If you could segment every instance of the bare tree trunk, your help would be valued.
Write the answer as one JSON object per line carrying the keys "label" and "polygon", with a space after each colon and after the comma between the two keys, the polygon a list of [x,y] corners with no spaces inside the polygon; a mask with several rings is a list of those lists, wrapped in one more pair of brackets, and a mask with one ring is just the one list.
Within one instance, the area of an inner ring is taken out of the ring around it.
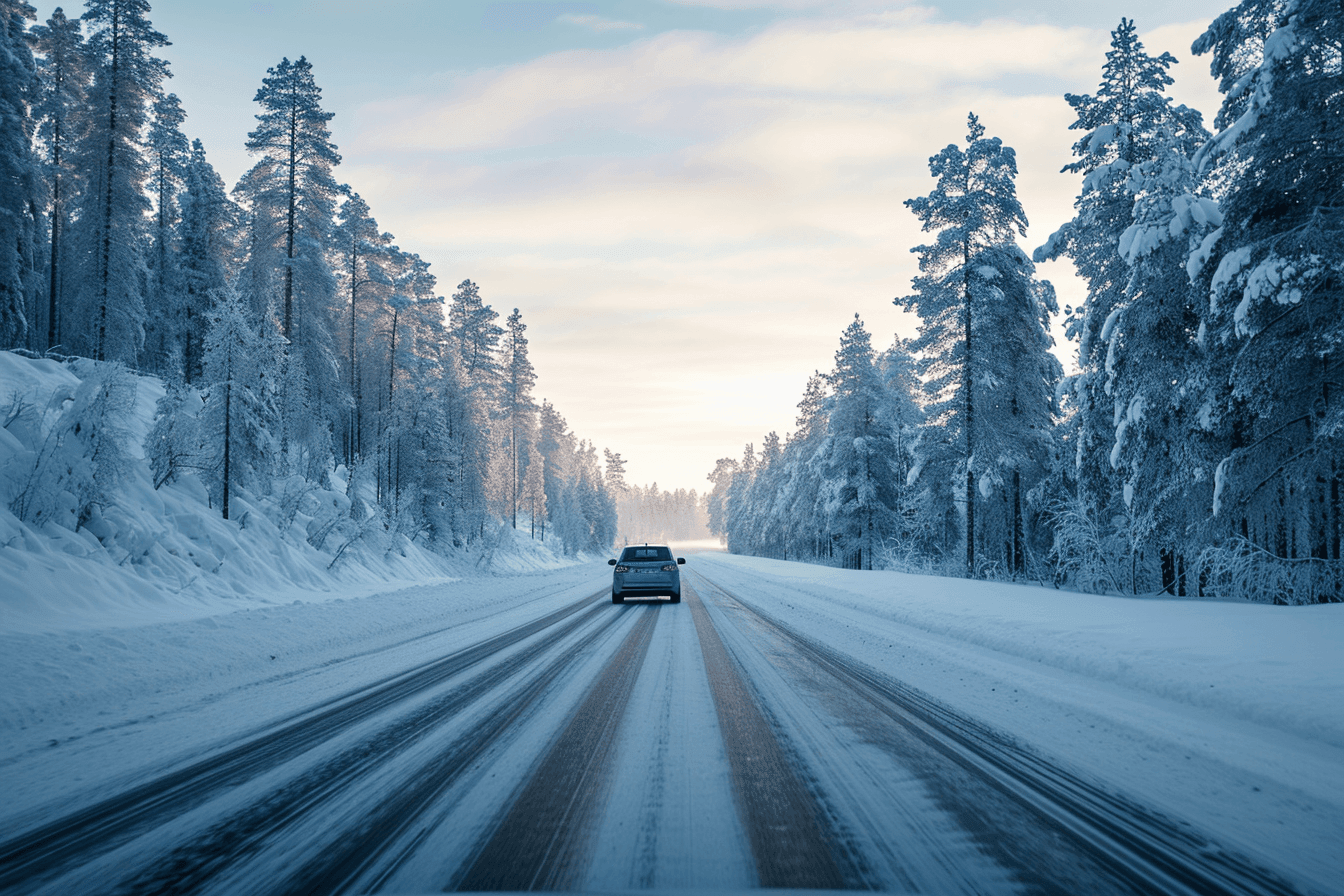
{"label": "bare tree trunk", "polygon": [[285,275],[283,334],[287,341],[292,341],[293,267],[296,223],[297,185],[297,101],[292,98],[289,147],[288,192],[288,212],[286,236],[287,246],[287,261]]}
{"label": "bare tree trunk", "polygon": [[107,307],[109,299],[110,263],[112,232],[113,186],[115,171],[115,150],[118,103],[120,19],[121,3],[113,3],[111,74],[109,80],[109,128],[103,226],[103,239],[100,276],[100,301],[98,333],[96,347],[96,360],[105,360],[105,350]]}
{"label": "bare tree trunk", "polygon": [[963,371],[963,386],[965,393],[966,469],[965,499],[966,503],[966,573],[968,578],[975,576],[975,529],[974,474],[971,466],[974,453],[974,411],[972,365],[973,348],[969,258],[969,244],[963,242],[964,335],[965,347],[965,359]]}
{"label": "bare tree trunk", "polygon": [[223,476],[222,503],[222,512],[224,520],[230,518],[229,502],[230,498],[231,452],[231,394],[233,370],[232,357],[232,346],[228,361],[228,378],[225,385],[224,427]]}

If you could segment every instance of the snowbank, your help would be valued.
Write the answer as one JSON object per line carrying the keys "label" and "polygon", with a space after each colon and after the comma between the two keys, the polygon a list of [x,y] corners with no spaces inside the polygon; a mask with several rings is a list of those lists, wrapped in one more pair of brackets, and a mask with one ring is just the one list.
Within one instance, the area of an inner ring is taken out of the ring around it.
{"label": "snowbank", "polygon": [[[223,520],[195,475],[182,475],[155,489],[143,446],[164,387],[156,377],[137,376],[83,359],[61,362],[0,352],[0,615],[0,632],[98,629],[208,616],[225,610],[379,592],[406,585],[443,581],[492,570],[515,572],[554,568],[570,561],[518,532],[502,531],[482,550],[447,559],[394,534],[346,544],[312,536],[316,516],[348,505],[342,481],[334,475],[326,489],[306,485],[287,498],[287,509],[278,512],[274,496],[264,508],[256,497],[235,495],[233,520]],[[100,457],[90,441],[91,421],[100,425],[108,446]],[[114,468],[108,465],[107,450],[118,456]],[[114,380],[120,391],[98,388]]]}
{"label": "snowbank", "polygon": [[[846,632],[849,651],[860,650],[863,640],[882,640],[878,623],[884,621],[1013,657],[1271,728],[1344,749],[1344,605],[1275,606],[1263,604],[1089,595],[1030,586],[885,572],[861,572],[749,557],[706,555],[698,559],[712,578],[722,574],[725,586],[744,581],[744,574],[777,582],[790,593],[818,599],[805,609],[831,616],[830,630]],[[837,609],[851,612],[837,618]]]}

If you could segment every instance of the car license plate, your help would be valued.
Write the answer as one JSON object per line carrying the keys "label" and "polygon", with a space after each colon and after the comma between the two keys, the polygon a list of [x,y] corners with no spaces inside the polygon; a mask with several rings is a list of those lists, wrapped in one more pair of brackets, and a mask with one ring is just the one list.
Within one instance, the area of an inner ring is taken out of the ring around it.
{"label": "car license plate", "polygon": [[637,573],[645,575],[656,575],[661,573],[661,570],[653,569],[638,569]]}

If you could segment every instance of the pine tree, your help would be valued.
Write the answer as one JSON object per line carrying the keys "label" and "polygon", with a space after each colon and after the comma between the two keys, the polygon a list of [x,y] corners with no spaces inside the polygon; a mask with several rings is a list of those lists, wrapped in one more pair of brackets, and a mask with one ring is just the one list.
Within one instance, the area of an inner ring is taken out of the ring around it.
{"label": "pine tree", "polygon": [[1105,391],[1113,404],[1114,436],[1107,462],[1123,479],[1121,496],[1132,553],[1156,547],[1161,565],[1161,586],[1172,593],[1184,592],[1185,553],[1207,509],[1211,466],[1202,456],[1198,441],[1190,436],[1202,428],[1200,409],[1208,385],[1203,354],[1197,339],[1202,304],[1191,285],[1185,261],[1222,218],[1216,202],[1202,193],[1191,157],[1199,145],[1199,131],[1169,131],[1153,158],[1132,168],[1128,186],[1134,194],[1133,222],[1120,237],[1119,254],[1131,270],[1124,294],[1098,338],[1105,346]]}
{"label": "pine tree", "polygon": [[[1210,416],[1226,447],[1216,471],[1213,509],[1225,533],[1234,534],[1279,560],[1339,560],[1344,536],[1340,494],[1344,449],[1344,261],[1343,193],[1344,91],[1340,91],[1344,14],[1333,0],[1245,0],[1216,20],[1192,48],[1197,53],[1213,53],[1212,69],[1226,91],[1217,123],[1221,130],[1195,158],[1205,174],[1220,183],[1223,224],[1203,242],[1190,264],[1209,300],[1206,341],[1215,388],[1210,393]],[[1337,600],[1344,591],[1339,565],[1315,564],[1327,572],[1325,582],[1307,583],[1287,600]]]}
{"label": "pine tree", "polygon": [[31,151],[33,120],[30,109],[37,97],[36,69],[26,32],[26,21],[35,17],[33,8],[21,0],[3,0],[0,4],[0,347],[19,347],[28,342],[30,321],[35,310],[29,301],[36,289],[36,261],[40,203],[38,167]]}
{"label": "pine tree", "polygon": [[[468,279],[460,283],[450,302],[448,316],[448,340],[454,356],[460,385],[461,406],[458,432],[462,447],[463,501],[478,533],[483,531],[490,495],[497,495],[492,482],[495,454],[492,448],[493,432],[491,416],[496,406],[501,374],[497,347],[504,331],[495,323],[499,314],[481,300],[477,285]],[[554,504],[553,493],[548,489],[548,501]]]}
{"label": "pine tree", "polygon": [[183,285],[180,267],[178,226],[180,222],[179,195],[185,182],[186,169],[191,159],[191,150],[181,127],[185,114],[176,95],[170,93],[157,98],[153,105],[153,117],[145,143],[149,154],[149,185],[153,196],[154,212],[148,260],[149,275],[146,299],[147,318],[144,356],[146,369],[178,376],[180,372],[167,370],[168,359],[185,355],[184,346],[180,344],[181,323],[186,314],[182,302]]}
{"label": "pine tree", "polygon": [[1117,250],[1120,237],[1132,222],[1133,195],[1127,183],[1133,168],[1160,155],[1170,133],[1186,138],[1203,132],[1199,112],[1173,105],[1163,91],[1174,82],[1167,70],[1178,61],[1167,52],[1157,57],[1146,54],[1133,21],[1123,18],[1114,32],[1096,95],[1064,95],[1078,117],[1069,128],[1085,132],[1072,148],[1077,159],[1062,170],[1083,175],[1082,189],[1074,205],[1078,213],[1034,253],[1037,263],[1067,255],[1089,287],[1083,307],[1067,309],[1066,335],[1078,343],[1078,373],[1071,383],[1078,412],[1074,421],[1079,493],[1092,514],[1103,516],[1116,500],[1120,490],[1107,459],[1114,429],[1113,403],[1106,391],[1106,342],[1100,335],[1113,311],[1122,303],[1129,278],[1128,266]]}
{"label": "pine tree", "polygon": [[250,236],[243,278],[255,313],[277,306],[280,330],[288,344],[282,396],[285,445],[295,469],[313,478],[321,474],[331,450],[329,413],[347,400],[338,372],[335,325],[338,314],[335,281],[327,262],[336,201],[341,191],[331,173],[340,160],[327,126],[334,114],[323,111],[310,63],[302,56],[296,63],[285,59],[268,71],[254,99],[263,108],[245,146],[258,160],[233,191],[249,211]]}
{"label": "pine tree", "polygon": [[88,178],[72,233],[80,254],[80,338],[69,341],[96,357],[136,362],[143,345],[146,310],[142,285],[147,277],[144,253],[146,216],[151,207],[144,191],[148,170],[140,140],[150,104],[159,93],[161,82],[168,74],[166,62],[152,55],[155,49],[169,45],[165,36],[154,30],[147,16],[150,8],[148,0],[87,0],[83,21],[93,30],[87,44],[96,74],[90,94],[91,117],[79,151],[79,162]]}
{"label": "pine tree", "polygon": [[519,309],[515,308],[506,320],[506,325],[502,346],[501,369],[502,373],[501,414],[507,430],[510,477],[509,509],[511,525],[516,529],[522,477],[526,471],[521,465],[526,462],[528,447],[533,440],[536,412],[532,391],[537,377],[528,356],[526,330]]}
{"label": "pine tree", "polygon": [[204,381],[208,395],[202,428],[209,459],[209,473],[225,519],[231,519],[230,501],[238,486],[266,485],[280,449],[273,435],[276,418],[275,395],[277,371],[272,348],[255,323],[245,302],[230,288],[214,297],[204,349]]}
{"label": "pine tree", "polygon": [[920,220],[924,231],[936,233],[936,242],[911,250],[919,254],[921,274],[913,279],[914,293],[896,302],[917,313],[922,321],[919,335],[910,346],[920,357],[920,371],[927,395],[927,421],[916,464],[917,474],[925,479],[925,506],[944,509],[955,504],[954,495],[942,493],[955,478],[963,482],[962,503],[966,575],[976,575],[976,477],[995,478],[998,459],[991,453],[984,416],[989,393],[998,384],[988,358],[999,334],[993,327],[1001,322],[992,306],[1004,299],[1004,285],[996,282],[1011,263],[1020,269],[1012,277],[1030,276],[1030,263],[1025,257],[1010,260],[1016,234],[1025,234],[1027,220],[1015,193],[1015,153],[997,138],[987,138],[976,116],[970,115],[966,151],[952,144],[930,160],[930,172],[939,180],[932,193],[906,202]]}
{"label": "pine tree", "polygon": [[342,447],[345,463],[350,467],[363,452],[363,424],[364,398],[362,389],[360,344],[372,338],[366,326],[372,316],[370,310],[378,288],[390,285],[390,279],[382,269],[390,236],[380,232],[367,204],[357,193],[351,193],[341,205],[333,238],[333,265],[340,287],[340,293],[348,301],[347,316],[346,386],[352,402],[342,437]]}
{"label": "pine tree", "polygon": [[[341,159],[330,139],[328,123],[335,114],[323,111],[320,104],[321,92],[314,80],[311,64],[303,57],[293,64],[286,58],[269,70],[254,99],[262,108],[256,129],[249,133],[245,148],[260,159],[236,187],[259,217],[254,221],[268,256],[255,260],[276,269],[280,276],[281,334],[292,343],[301,342],[305,334],[295,329],[296,305],[306,298],[320,301],[329,276],[320,251],[327,244],[339,188],[331,173]],[[323,310],[320,306],[311,311],[320,315]]]}
{"label": "pine tree", "polygon": [[857,313],[853,322],[845,330],[835,357],[835,369],[828,377],[834,397],[825,438],[813,462],[818,465],[822,481],[822,498],[833,539],[837,540],[843,564],[870,570],[877,547],[895,533],[902,484],[897,481],[898,448],[889,417],[890,404],[874,358],[869,335]]}
{"label": "pine tree", "polygon": [[228,197],[222,180],[207,160],[202,142],[194,140],[185,172],[185,186],[180,199],[181,212],[180,239],[181,296],[177,343],[181,346],[184,382],[191,385],[202,377],[204,329],[211,309],[211,296],[222,292],[227,284],[229,262],[235,251],[234,241],[240,218],[239,209]]}
{"label": "pine tree", "polygon": [[68,303],[65,273],[67,250],[64,237],[69,225],[69,208],[81,189],[83,174],[72,162],[73,148],[80,145],[89,124],[88,93],[93,78],[79,19],[69,20],[59,6],[45,25],[34,26],[31,32],[39,55],[40,98],[33,111],[37,121],[37,138],[45,159],[49,226],[45,326],[46,348],[53,348],[61,342],[61,316]]}

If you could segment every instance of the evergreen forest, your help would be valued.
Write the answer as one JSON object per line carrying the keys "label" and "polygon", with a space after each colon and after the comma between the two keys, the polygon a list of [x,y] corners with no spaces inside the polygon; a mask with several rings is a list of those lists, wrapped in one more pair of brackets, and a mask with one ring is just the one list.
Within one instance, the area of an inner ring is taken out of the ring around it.
{"label": "evergreen forest", "polygon": [[[1167,96],[1174,56],[1147,52],[1128,18],[1115,27],[1095,94],[1064,96],[1075,116],[1073,158],[1061,173],[1079,178],[1074,216],[1029,255],[1019,247],[1028,220],[1016,194],[1017,157],[972,114],[964,135],[928,160],[933,189],[906,202],[928,240],[915,248],[920,272],[895,303],[918,317],[918,334],[878,351],[858,314],[841,336],[833,370],[810,378],[791,435],[770,434],[714,466],[707,508],[711,530],[734,552],[833,564],[1031,582],[1098,592],[1220,597],[1295,603],[1344,601],[1341,483],[1344,470],[1344,12],[1334,0],[1244,0],[1214,20],[1190,49],[1208,59],[1224,99],[1213,123]],[[1048,326],[1062,310],[1034,264],[1068,258],[1086,285],[1086,300],[1061,312],[1077,371],[1065,377]]]}

